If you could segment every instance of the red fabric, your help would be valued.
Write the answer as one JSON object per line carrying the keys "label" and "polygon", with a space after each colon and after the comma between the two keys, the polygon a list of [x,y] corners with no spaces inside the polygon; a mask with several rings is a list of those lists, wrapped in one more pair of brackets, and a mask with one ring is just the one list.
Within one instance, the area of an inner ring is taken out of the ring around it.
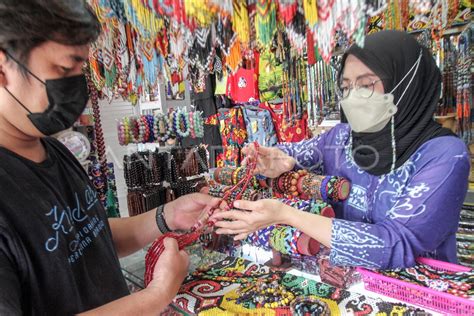
{"label": "red fabric", "polygon": [[171,81],[173,85],[174,85],[181,82],[182,80],[181,75],[176,72],[172,72],[174,73],[171,76]]}
{"label": "red fabric", "polygon": [[316,64],[315,44],[312,31],[308,28],[307,29],[307,49],[308,63],[309,65],[313,65]]}
{"label": "red fabric", "polygon": [[304,114],[302,119],[294,122],[291,125],[285,122],[283,115],[283,104],[275,104],[261,103],[259,107],[266,109],[270,112],[273,121],[277,136],[279,142],[298,142],[307,138],[309,130],[307,126],[307,116],[308,115]]}
{"label": "red fabric", "polygon": [[298,6],[298,2],[294,2],[296,3],[290,5],[286,5],[286,6],[279,3],[279,9],[280,17],[284,20],[285,24],[290,24],[293,20],[297,12]]}
{"label": "red fabric", "polygon": [[227,96],[236,102],[240,103],[244,103],[252,100],[258,100],[258,91],[257,80],[256,76],[255,69],[248,69],[240,68],[235,74],[228,76],[227,87]]}

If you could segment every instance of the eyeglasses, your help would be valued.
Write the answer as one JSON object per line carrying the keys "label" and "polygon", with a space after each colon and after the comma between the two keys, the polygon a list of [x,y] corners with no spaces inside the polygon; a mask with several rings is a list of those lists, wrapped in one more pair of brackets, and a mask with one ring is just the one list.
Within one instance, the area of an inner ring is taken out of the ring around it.
{"label": "eyeglasses", "polygon": [[373,95],[374,91],[375,84],[382,81],[382,79],[374,80],[367,78],[362,77],[357,79],[354,83],[347,80],[343,81],[337,86],[337,90],[338,96],[342,99],[347,98],[352,90],[357,91],[360,96],[364,98],[369,98]]}

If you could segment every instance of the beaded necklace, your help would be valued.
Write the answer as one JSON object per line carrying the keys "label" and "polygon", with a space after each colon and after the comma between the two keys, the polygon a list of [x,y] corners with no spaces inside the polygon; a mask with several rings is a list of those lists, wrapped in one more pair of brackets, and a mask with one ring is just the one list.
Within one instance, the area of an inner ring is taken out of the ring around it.
{"label": "beaded necklace", "polygon": [[279,0],[278,2],[279,14],[283,21],[287,24],[291,23],[298,10],[298,1],[296,0]]}
{"label": "beaded necklace", "polygon": [[247,4],[245,0],[233,0],[233,24],[234,30],[238,37],[241,43],[246,47],[248,47],[250,39],[250,31],[249,16],[247,8]]}
{"label": "beaded necklace", "polygon": [[276,29],[276,5],[274,1],[268,0],[257,0],[257,11],[255,24],[256,38],[259,45],[263,47],[267,47],[271,43],[274,33]]}
{"label": "beaded necklace", "polygon": [[314,0],[303,0],[303,5],[306,22],[311,30],[312,29],[313,29],[318,22],[318,1]]}

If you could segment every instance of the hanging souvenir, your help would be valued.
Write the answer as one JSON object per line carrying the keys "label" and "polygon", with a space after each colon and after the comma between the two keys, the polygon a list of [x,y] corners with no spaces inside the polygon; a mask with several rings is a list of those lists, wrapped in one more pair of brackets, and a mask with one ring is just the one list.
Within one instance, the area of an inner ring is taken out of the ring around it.
{"label": "hanging souvenir", "polygon": [[142,37],[140,41],[140,46],[143,66],[144,68],[145,78],[147,82],[151,87],[155,87],[157,83],[158,76],[162,68],[162,57],[158,55],[155,48],[154,41],[150,38]]}
{"label": "hanging souvenir", "polygon": [[283,20],[284,23],[287,24],[291,23],[296,14],[296,13],[298,9],[298,1],[296,0],[278,0],[279,15]]}
{"label": "hanging souvenir", "polygon": [[274,1],[268,0],[257,0],[256,9],[255,25],[256,37],[257,43],[261,46],[265,47],[270,44],[274,33],[276,29],[276,5]]}
{"label": "hanging souvenir", "polygon": [[197,27],[208,27],[212,23],[213,19],[213,13],[207,5],[206,1],[198,0],[184,0],[184,7],[186,15],[188,19],[188,23],[193,24],[194,20]]}
{"label": "hanging souvenir", "polygon": [[291,23],[287,25],[286,29],[286,33],[291,44],[291,47],[296,49],[296,52],[302,57],[304,50],[306,46],[306,26],[304,17],[302,13],[297,12],[294,18]]}
{"label": "hanging souvenir", "polygon": [[91,45],[89,52],[89,64],[90,68],[91,80],[96,88],[97,88],[100,92],[105,85],[105,79],[103,76],[103,65],[101,60],[99,56],[101,55],[100,44],[103,39],[103,34],[95,43]]}
{"label": "hanging souvenir", "polygon": [[[387,1],[388,0],[367,0],[366,2],[365,0],[366,9],[366,13],[368,17],[373,17],[382,14],[385,9],[386,11]],[[416,1],[410,1],[410,3],[414,2]]]}
{"label": "hanging souvenir", "polygon": [[123,1],[124,5],[125,13],[127,20],[131,22],[138,30],[141,35],[149,37],[149,36],[154,37],[164,26],[164,20],[161,18],[148,7],[144,5],[142,0],[130,0],[128,1]]}
{"label": "hanging souvenir", "polygon": [[220,49],[224,56],[229,56],[231,47],[234,43],[237,38],[237,36],[234,32],[232,28],[232,23],[230,19],[226,17],[217,19],[216,28],[216,43]]}
{"label": "hanging souvenir", "polygon": [[231,73],[235,73],[239,68],[242,62],[243,57],[242,56],[240,40],[236,39],[230,49],[230,53],[229,54],[226,58],[226,63],[228,68]]}
{"label": "hanging souvenir", "polygon": [[125,96],[127,91],[127,80],[129,72],[130,62],[129,53],[127,45],[127,36],[126,32],[125,25],[121,23],[117,23],[115,30],[116,31],[116,35],[114,39],[115,51],[115,62],[117,67],[118,75],[118,92],[123,96]]}
{"label": "hanging souvenir", "polygon": [[233,0],[207,0],[207,4],[212,8],[218,11],[221,16],[232,17],[233,13]]}
{"label": "hanging souvenir", "polygon": [[175,11],[174,4],[175,3],[172,3],[177,1],[169,0],[156,0],[158,1],[153,1],[155,11],[159,13],[161,16],[165,16],[172,17]]}
{"label": "hanging souvenir", "polygon": [[113,25],[109,24],[107,28],[106,34],[109,36],[105,36],[104,39],[102,49],[102,55],[104,68],[105,82],[106,86],[112,91],[116,82],[117,74],[117,67],[115,62],[115,58],[116,52],[114,49],[114,40],[113,33],[114,35]]}
{"label": "hanging souvenir", "polygon": [[113,11],[115,15],[122,25],[126,23],[127,21],[125,14],[125,11],[123,2],[119,0],[109,0],[111,10]]}
{"label": "hanging souvenir", "polygon": [[240,41],[240,43],[246,47],[248,47],[250,38],[250,33],[249,16],[247,8],[247,4],[246,0],[233,0],[233,6],[234,10],[233,19],[233,23],[234,30],[238,37]]}
{"label": "hanging souvenir", "polygon": [[[311,29],[315,27],[318,22],[318,1],[316,0],[303,0],[303,5],[306,22]],[[326,8],[327,7],[323,4],[319,5],[324,8]]]}
{"label": "hanging souvenir", "polygon": [[[364,3],[362,0],[344,1],[339,1],[330,0],[326,1],[318,1],[318,22],[317,26],[313,28],[315,42],[318,46],[318,50],[322,58],[325,62],[329,62],[336,43],[334,39],[334,35],[337,29],[342,29],[348,37],[352,37],[357,30],[365,29],[365,22],[361,24],[361,20],[365,21],[366,17],[364,9]],[[364,35],[363,31],[357,32],[358,36],[355,40],[356,43],[363,46]]]}

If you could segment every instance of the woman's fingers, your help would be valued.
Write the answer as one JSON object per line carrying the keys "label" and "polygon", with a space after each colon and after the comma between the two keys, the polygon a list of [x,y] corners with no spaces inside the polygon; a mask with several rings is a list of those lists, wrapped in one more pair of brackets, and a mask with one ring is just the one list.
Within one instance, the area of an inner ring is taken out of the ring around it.
{"label": "woman's fingers", "polygon": [[236,231],[238,230],[240,231],[248,228],[249,225],[246,222],[238,220],[239,221],[219,221],[215,223],[215,226],[219,228],[228,229]]}
{"label": "woman's fingers", "polygon": [[234,240],[238,241],[239,240],[243,240],[247,238],[249,234],[250,233],[243,232],[245,233],[238,233],[234,238]]}
{"label": "woman's fingers", "polygon": [[246,229],[237,229],[237,230],[225,228],[220,228],[215,231],[215,232],[220,235],[224,234],[227,235],[235,235],[244,234],[249,234],[249,231]]}

